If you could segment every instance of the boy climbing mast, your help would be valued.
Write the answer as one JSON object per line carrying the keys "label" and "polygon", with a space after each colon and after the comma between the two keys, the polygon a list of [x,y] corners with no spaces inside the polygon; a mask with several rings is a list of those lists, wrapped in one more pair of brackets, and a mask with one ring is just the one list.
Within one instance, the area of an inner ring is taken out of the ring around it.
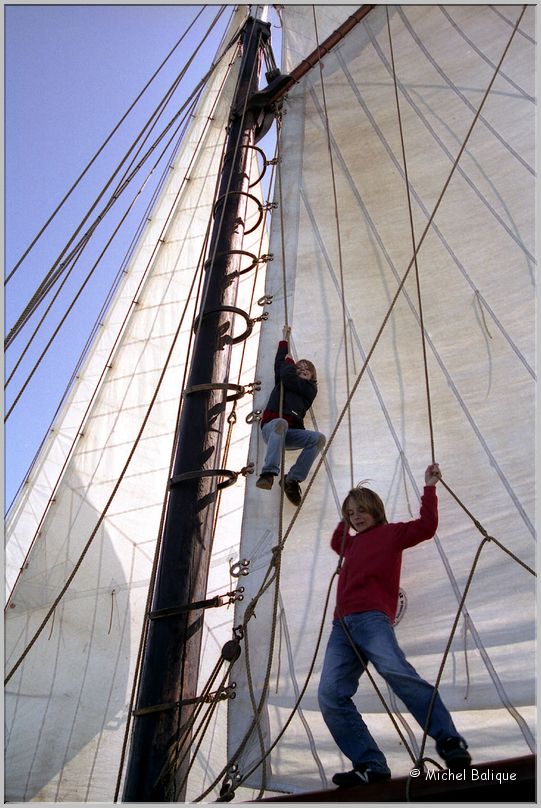
{"label": "boy climbing mast", "polygon": [[284,478],[284,492],[289,500],[297,507],[301,501],[300,482],[304,481],[318,452],[324,447],[326,439],[322,433],[305,429],[304,418],[317,394],[317,380],[315,367],[309,360],[303,359],[296,362],[289,354],[289,340],[292,328],[284,324],[283,331],[283,339],[279,342],[274,364],[275,385],[271,393],[261,420],[262,435],[267,447],[261,474],[256,483],[257,488],[271,489],[275,478],[280,472],[283,445],[287,449],[302,449],[299,457]]}
{"label": "boy climbing mast", "polygon": [[343,558],[338,581],[335,613],[322,670],[318,696],[322,715],[336,743],[353,765],[353,770],[335,774],[332,779],[337,786],[366,784],[389,779],[391,774],[384,755],[371,735],[352,699],[358,687],[360,677],[370,661],[424,730],[428,718],[428,734],[435,740],[438,753],[450,769],[457,770],[470,765],[471,759],[465,740],[460,736],[447,709],[434,687],[422,679],[407,660],[397,642],[393,627],[398,600],[402,551],[434,536],[438,522],[436,485],[441,476],[438,463],[427,467],[419,518],[408,522],[388,524],[384,504],[376,493],[365,487],[351,489],[342,505],[342,518],[331,539],[331,548]]}

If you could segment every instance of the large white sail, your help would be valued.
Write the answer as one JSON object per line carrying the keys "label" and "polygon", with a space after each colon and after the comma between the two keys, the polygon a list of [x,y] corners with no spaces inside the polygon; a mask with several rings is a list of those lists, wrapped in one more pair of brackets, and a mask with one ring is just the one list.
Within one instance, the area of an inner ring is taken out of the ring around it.
{"label": "large white sail", "polygon": [[[407,607],[396,631],[408,658],[425,678],[435,682],[463,593],[469,589],[439,688],[477,762],[530,753],[534,742],[534,577],[510,553],[532,568],[535,556],[534,527],[534,9],[529,6],[512,38],[522,6],[377,6],[333,50],[289,91],[283,117],[282,157],[283,221],[274,216],[270,249],[281,265],[268,274],[267,292],[273,294],[272,314],[262,330],[257,374],[267,382],[255,401],[261,410],[271,389],[273,357],[285,318],[292,326],[294,353],[315,362],[320,389],[313,407],[313,423],[331,439],[323,462],[303,487],[307,494],[298,514],[286,500],[281,521],[279,487],[265,493],[248,483],[240,555],[250,561],[246,602],[237,607],[236,624],[259,590],[279,542],[285,538],[277,588],[272,586],[255,604],[255,617],[247,622],[246,654],[236,663],[237,698],[230,705],[229,757],[237,756],[240,778],[278,790],[297,791],[325,787],[332,772],[347,768],[319,715],[316,692],[334,601],[324,615],[326,593],[338,560],[328,545],[348,488],[363,479],[384,497],[390,522],[417,516],[424,469],[431,460],[431,440],[412,239],[389,37],[390,26],[411,204],[419,271],[435,453],[447,485],[486,531],[505,547],[488,541],[475,559],[484,535],[447,489],[439,486],[440,524],[436,538],[404,553],[402,581]],[[283,10],[285,66],[290,70],[328,34],[325,18],[339,9],[287,5]],[[397,774],[406,774],[413,763],[374,690],[365,676],[355,699]],[[399,724],[414,755],[418,755],[423,733],[376,675],[386,701],[407,724]],[[289,720],[312,665],[321,624],[324,634],[300,708],[264,767],[257,765]],[[249,455],[261,467],[264,445],[255,426]],[[260,719],[245,745],[263,687],[269,688]],[[269,668],[262,637],[275,654]],[[410,265],[412,269],[394,305],[395,294]],[[497,70],[496,78],[485,102],[484,95]],[[500,69],[496,66],[513,37]],[[425,754],[435,755],[429,738]]]}
{"label": "large white sail", "polygon": [[[6,686],[6,798],[11,801],[112,801],[115,791],[155,549],[168,477],[172,445],[198,296],[198,284],[221,163],[227,123],[238,74],[235,44],[215,68],[156,206],[98,338],[69,395],[26,484],[10,512],[7,534],[8,604],[6,626],[6,671],[10,671],[23,653],[28,653]],[[249,310],[254,285],[243,278],[239,284],[238,305]],[[226,43],[239,30],[248,11],[243,6],[232,20]],[[75,572],[44,630],[31,645],[31,639]],[[259,253],[262,232],[260,227],[246,240],[245,249]],[[254,153],[250,175],[256,178],[260,170]],[[247,211],[249,226],[255,222],[257,211]]]}

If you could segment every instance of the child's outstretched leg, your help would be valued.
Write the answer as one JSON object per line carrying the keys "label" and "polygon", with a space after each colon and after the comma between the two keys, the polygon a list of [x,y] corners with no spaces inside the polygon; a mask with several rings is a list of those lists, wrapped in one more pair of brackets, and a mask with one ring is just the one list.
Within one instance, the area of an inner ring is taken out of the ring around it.
{"label": "child's outstretched leg", "polygon": [[389,779],[390,773],[385,757],[368,730],[353,701],[352,697],[357,690],[359,679],[365,669],[365,663],[352,645],[339,620],[334,620],[327,647],[318,693],[319,704],[324,720],[336,743],[345,756],[350,759],[353,765],[353,771],[335,774],[332,781],[336,784],[345,786],[365,784]]}

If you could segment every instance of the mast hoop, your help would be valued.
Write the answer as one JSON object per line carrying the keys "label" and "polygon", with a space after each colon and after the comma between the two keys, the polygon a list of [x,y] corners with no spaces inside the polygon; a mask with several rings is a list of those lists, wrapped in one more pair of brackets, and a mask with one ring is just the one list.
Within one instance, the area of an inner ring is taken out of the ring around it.
{"label": "mast hoop", "polygon": [[213,216],[216,217],[219,205],[225,201],[227,197],[234,196],[245,196],[252,200],[257,206],[259,215],[256,223],[251,228],[244,231],[244,235],[247,235],[255,231],[259,226],[263,220],[264,212],[263,206],[258,198],[254,195],[244,191],[230,191],[217,199],[213,211]]}
{"label": "mast hoop", "polygon": [[199,320],[209,315],[218,313],[222,311],[228,311],[241,316],[246,320],[247,327],[245,331],[237,337],[233,337],[226,335],[223,339],[224,344],[228,343],[235,344],[242,342],[251,334],[255,320],[251,319],[248,314],[244,310],[237,307],[224,305],[204,312],[201,316],[197,316],[194,321],[193,328],[194,332],[196,332],[199,325]]}
{"label": "mast hoop", "polygon": [[186,389],[183,394],[185,396],[198,392],[202,392],[215,389],[220,390],[235,390],[235,393],[226,397],[226,401],[234,401],[242,398],[245,394],[254,392],[254,389],[259,389],[262,382],[256,382],[251,385],[239,385],[231,383],[226,383],[210,382],[205,384],[195,385]]}
{"label": "mast hoop", "polygon": [[257,256],[253,253],[245,250],[239,250],[234,249],[217,253],[211,258],[210,258],[205,261],[204,268],[206,272],[212,265],[216,258],[228,255],[239,255],[246,256],[252,259],[252,263],[246,267],[228,274],[225,279],[234,278],[247,273],[254,269],[259,263],[265,263],[272,260],[269,255]]}
{"label": "mast hoop", "polygon": [[251,188],[260,183],[264,176],[266,172],[267,166],[270,164],[266,157],[265,152],[259,147],[255,145],[251,144],[242,144],[244,148],[252,149],[259,153],[263,160],[263,168],[261,173],[257,179],[250,183],[248,187]]}
{"label": "mast hoop", "polygon": [[229,478],[217,484],[217,489],[221,490],[234,484],[241,472],[236,472],[226,469],[199,469],[172,476],[169,482],[169,488],[171,488],[182,482],[192,479],[209,476],[211,477],[220,476],[228,477]]}

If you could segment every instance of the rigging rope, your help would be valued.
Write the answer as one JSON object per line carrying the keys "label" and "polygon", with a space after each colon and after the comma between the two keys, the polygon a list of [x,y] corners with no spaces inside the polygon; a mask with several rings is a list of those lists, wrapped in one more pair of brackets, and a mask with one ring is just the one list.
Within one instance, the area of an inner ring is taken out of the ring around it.
{"label": "rigging rope", "polygon": [[[320,47],[315,6],[313,4],[312,8],[315,32],[316,45],[320,77],[326,134],[332,185],[337,242],[342,308],[342,321],[344,345],[346,380],[346,393],[349,398],[350,391],[350,377],[346,311],[341,232],[338,210],[338,199],[329,121],[323,72],[323,66],[320,54]],[[351,412],[348,407],[348,426],[350,473],[350,487],[354,486],[352,427]]]}
{"label": "rigging rope", "polygon": [[[531,569],[512,554],[502,545],[491,537],[484,531],[484,537],[478,549],[472,570],[465,590],[463,594],[462,598],[453,628],[452,634],[450,638],[448,647],[446,651],[446,656],[450,646],[454,632],[455,632],[456,628],[464,603],[473,575],[476,566],[480,555],[480,553],[486,542],[491,540],[496,542],[500,548],[508,552],[511,557],[518,561],[522,566],[533,574],[535,574]],[[266,759],[272,750],[276,745],[284,733],[301,701],[305,691],[314,666],[321,639],[322,628],[321,628],[314,656],[305,685],[298,699],[286,725],[280,733],[274,742],[264,755]],[[345,408],[349,408],[350,402],[353,395],[367,366],[368,362],[371,357],[383,328],[387,321],[390,312],[389,312],[383,326],[378,335],[374,344],[360,372],[356,382],[354,388],[349,396],[344,409],[340,417],[339,422],[334,431],[331,438],[328,443],[324,453],[325,456],[336,433],[338,426],[344,415]],[[305,500],[315,477],[319,470],[324,459],[323,456],[315,471],[311,479],[301,504],[295,514],[285,536],[280,540],[275,557],[275,561],[279,558],[280,552],[284,545],[293,523],[297,517],[301,507]],[[429,224],[416,248],[414,238],[414,257],[411,261],[415,261],[416,266],[416,257],[429,226],[435,214],[437,208],[441,200],[441,196],[430,219]],[[454,494],[450,492],[464,509],[465,511],[472,519],[481,530],[482,533],[484,530],[466,508],[462,504]],[[391,307],[393,306],[404,284],[406,278],[411,268],[412,264],[410,264],[397,293]],[[335,572],[330,583],[325,606],[325,611],[324,618],[327,611],[331,588],[336,574]],[[276,581],[276,589],[278,592],[279,571],[274,573],[273,579],[267,583],[266,588],[274,581]],[[243,780],[247,779],[259,766],[261,761],[244,776]],[[253,609],[247,610],[248,615],[247,622],[253,614]],[[199,798],[199,800],[203,799],[206,794],[213,788],[215,784]],[[438,679],[438,685],[439,683],[444,663],[443,662]],[[262,701],[261,700],[258,713],[260,714]],[[426,739],[426,733],[423,742],[423,752],[424,748],[424,742]],[[450,177],[444,188],[446,188],[450,179]],[[450,491],[447,485],[444,484],[446,488]],[[259,598],[262,593],[258,593]],[[264,690],[264,695],[266,696],[265,688]],[[280,562],[278,561],[278,569]],[[471,131],[469,131],[468,138]],[[462,153],[461,149],[460,155]],[[407,180],[406,183],[408,186]],[[322,625],[323,627],[323,620]]]}
{"label": "rigging rope", "polygon": [[[8,348],[60,276],[64,273],[72,260],[76,261],[80,251],[84,248],[105,215],[120,197],[134,176],[185,109],[187,108],[225,55],[226,50],[209,70],[145,155],[131,175],[127,176],[128,168],[105,206],[76,245],[63,261],[64,255],[106,191],[151,122],[163,110],[186,73],[198,50],[210,33],[211,26],[193,54],[171,86],[165,96],[157,107],[112,175],[58,257],[48,273],[10,331],[5,342],[5,347]],[[226,7],[222,7],[215,19],[216,21]]]}
{"label": "rigging rope", "polygon": [[[123,480],[144,431],[162,384],[181,330],[186,312],[188,308],[197,276],[202,274],[199,265],[196,269],[179,324],[174,335],[155,389],[131,450],[102,512],[72,571],[46,615],[15,664],[6,677],[5,683],[9,682],[12,677],[37,640],[47,622],[68,589],[106,516],[109,509]],[[203,253],[198,264],[202,265]],[[209,220],[207,236],[211,225]]]}
{"label": "rigging rope", "polygon": [[[10,416],[61,329],[87,285],[91,279],[114,239],[132,210],[150,177],[159,164],[177,133],[178,128],[173,134],[138,191],[122,216],[97,259],[87,274],[61,319],[53,331],[44,348],[40,354],[8,409],[4,418],[6,423]],[[31,344],[33,340],[69,278],[71,270],[65,276],[36,327],[30,339],[25,347],[6,382],[6,386],[9,384]],[[189,122],[189,117],[199,100],[198,96],[194,101],[192,107],[187,111],[184,122],[186,128]],[[169,166],[164,171],[168,172]]]}
{"label": "rigging rope", "polygon": [[83,178],[101,153],[149,87],[200,17],[204,10],[203,6],[190,24],[159,66],[106,138],[102,144],[93,156],[42,227],[7,276],[5,282],[5,286],[10,281],[26,257],[30,252]]}
{"label": "rigging rope", "polygon": [[431,462],[435,463],[434,434],[430,390],[424,322],[420,278],[417,255],[415,247],[415,231],[413,219],[413,215],[404,136],[400,106],[392,36],[389,15],[389,7],[385,6],[394,87],[403,163],[405,180],[412,245],[414,253],[416,284],[419,308],[420,328],[422,347],[425,382],[431,451]]}
{"label": "rigging rope", "polygon": [[[76,432],[76,436],[66,456],[58,475],[45,510],[32,539],[32,544],[39,532],[48,512],[48,508],[51,503],[64,472],[75,448],[75,444],[83,429],[108,368],[124,334],[125,328],[142,289],[168,229],[171,223],[176,206],[185,187],[189,172],[194,164],[195,158],[195,150],[185,173],[185,175],[168,212],[153,250],[142,273],[135,293],[118,331],[117,336],[105,362],[101,373],[92,395],[83,415],[82,419]],[[198,143],[201,143],[210,123],[208,118],[206,124],[200,135]],[[203,250],[206,250],[206,242],[208,231],[204,241]],[[222,87],[225,82],[224,76]],[[190,290],[188,301],[191,294]]]}

